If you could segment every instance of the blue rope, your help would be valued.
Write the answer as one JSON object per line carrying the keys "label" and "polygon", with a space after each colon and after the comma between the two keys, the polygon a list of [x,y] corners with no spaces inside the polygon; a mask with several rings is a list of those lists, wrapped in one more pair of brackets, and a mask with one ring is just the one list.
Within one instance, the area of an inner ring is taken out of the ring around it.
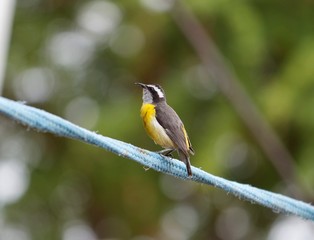
{"label": "blue rope", "polygon": [[[180,161],[166,157],[150,151],[139,148],[130,144],[94,133],[78,126],[57,116],[36,108],[24,105],[23,103],[17,102],[1,97],[0,98],[0,113],[9,117],[27,126],[43,132],[47,132],[55,134],[59,136],[76,139],[94,145],[101,147],[120,156],[131,159],[149,168],[183,179],[188,179],[185,165]],[[278,213],[293,214],[301,217],[305,219],[309,219],[314,221],[314,207],[309,204],[278,194],[256,188],[252,186],[231,181],[215,176],[192,166],[193,175],[190,179],[200,183],[214,186],[245,200],[262,205],[269,208]]]}

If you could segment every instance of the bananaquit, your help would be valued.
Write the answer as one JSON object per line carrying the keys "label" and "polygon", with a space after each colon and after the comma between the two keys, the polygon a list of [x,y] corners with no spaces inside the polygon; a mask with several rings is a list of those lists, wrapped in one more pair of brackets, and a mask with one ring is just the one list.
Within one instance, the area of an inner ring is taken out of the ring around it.
{"label": "bananaquit", "polygon": [[192,173],[190,165],[189,154],[194,155],[194,151],[186,131],[183,124],[181,120],[175,111],[167,104],[164,90],[158,85],[149,84],[135,83],[143,88],[143,103],[141,109],[141,117],[143,121],[145,129],[147,133],[153,140],[157,144],[166,149],[160,152],[168,157],[175,150],[177,150],[180,160],[186,164],[188,176],[192,176]]}

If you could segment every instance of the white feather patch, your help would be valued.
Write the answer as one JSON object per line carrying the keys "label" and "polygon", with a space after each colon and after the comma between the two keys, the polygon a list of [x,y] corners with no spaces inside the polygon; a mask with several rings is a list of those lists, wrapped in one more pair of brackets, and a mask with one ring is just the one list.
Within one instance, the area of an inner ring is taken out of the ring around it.
{"label": "white feather patch", "polygon": [[164,98],[164,94],[163,93],[157,86],[153,85],[148,85],[148,86],[153,88],[157,93],[159,97],[160,98]]}

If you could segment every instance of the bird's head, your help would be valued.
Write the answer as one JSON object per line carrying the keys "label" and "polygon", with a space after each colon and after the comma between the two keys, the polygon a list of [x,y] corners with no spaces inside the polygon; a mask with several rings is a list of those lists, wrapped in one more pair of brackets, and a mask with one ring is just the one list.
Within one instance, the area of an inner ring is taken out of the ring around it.
{"label": "bird's head", "polygon": [[161,87],[161,86],[156,84],[152,84],[134,83],[137,85],[141,86],[143,90],[143,103],[150,103],[152,104],[167,100],[166,99],[165,93],[164,91]]}

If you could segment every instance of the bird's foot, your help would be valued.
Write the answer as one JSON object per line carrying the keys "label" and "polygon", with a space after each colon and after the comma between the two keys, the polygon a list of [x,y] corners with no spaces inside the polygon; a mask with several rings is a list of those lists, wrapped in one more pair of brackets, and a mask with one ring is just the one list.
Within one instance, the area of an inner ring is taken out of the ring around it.
{"label": "bird's foot", "polygon": [[175,150],[173,149],[166,149],[156,152],[158,153],[165,156],[169,157],[173,157],[172,154],[172,152]]}

